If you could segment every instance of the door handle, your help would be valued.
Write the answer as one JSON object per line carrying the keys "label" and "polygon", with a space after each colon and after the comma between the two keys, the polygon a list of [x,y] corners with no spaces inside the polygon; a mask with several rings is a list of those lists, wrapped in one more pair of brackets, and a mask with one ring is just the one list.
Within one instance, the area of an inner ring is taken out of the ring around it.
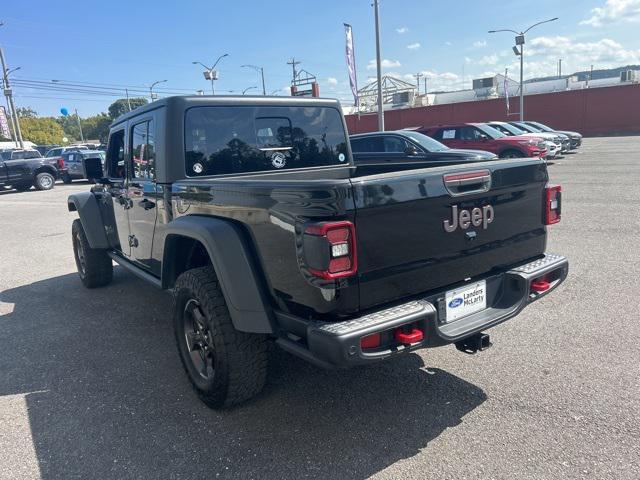
{"label": "door handle", "polygon": [[141,202],[140,200],[139,204],[143,209],[148,210],[155,208],[156,204],[145,198]]}

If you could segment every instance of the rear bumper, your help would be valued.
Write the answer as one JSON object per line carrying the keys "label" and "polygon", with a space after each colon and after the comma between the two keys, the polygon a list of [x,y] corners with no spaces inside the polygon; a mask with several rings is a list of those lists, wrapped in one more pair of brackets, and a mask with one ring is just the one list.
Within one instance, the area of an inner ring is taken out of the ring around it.
{"label": "rear bumper", "polygon": [[[484,279],[486,283],[487,309],[449,323],[444,320],[445,305],[444,300],[446,290],[342,322],[322,322],[309,320],[278,313],[279,322],[285,332],[277,339],[277,343],[284,349],[315,364],[326,368],[345,367],[377,361],[412,350],[441,346],[456,342],[501,323],[517,315],[529,304],[552,291],[563,282],[568,273],[568,260],[560,255],[547,254],[540,258],[499,273],[472,280],[468,283]],[[423,332],[423,340],[412,344],[399,344],[394,339],[394,332],[401,326],[410,326]],[[362,337],[381,333],[382,342],[379,348],[362,349],[360,344]],[[543,277],[549,282],[548,289],[540,293],[532,293],[531,282]],[[460,286],[452,285],[447,290]]]}

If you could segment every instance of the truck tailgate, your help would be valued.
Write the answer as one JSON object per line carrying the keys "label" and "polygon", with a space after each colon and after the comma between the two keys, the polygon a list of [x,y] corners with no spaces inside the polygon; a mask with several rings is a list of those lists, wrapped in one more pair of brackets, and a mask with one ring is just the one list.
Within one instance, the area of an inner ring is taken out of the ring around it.
{"label": "truck tailgate", "polygon": [[[546,165],[539,159],[514,159],[472,164],[456,167],[444,167],[389,173],[352,179],[355,202],[361,309],[447,286],[542,254],[546,245],[546,231],[543,221],[543,192],[548,179]],[[483,183],[471,184],[456,181],[470,172],[482,173]],[[444,176],[449,179],[445,186]],[[444,221],[449,221],[447,230]]]}

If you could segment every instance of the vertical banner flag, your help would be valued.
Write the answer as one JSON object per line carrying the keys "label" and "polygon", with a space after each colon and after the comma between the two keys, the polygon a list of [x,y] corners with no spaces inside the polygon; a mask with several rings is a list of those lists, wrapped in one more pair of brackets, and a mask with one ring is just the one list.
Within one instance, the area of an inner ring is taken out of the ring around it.
{"label": "vertical banner flag", "polygon": [[349,73],[349,77],[351,89],[354,97],[354,104],[359,106],[359,99],[358,94],[356,70],[354,49],[353,42],[353,38],[352,29],[351,25],[344,23],[346,39],[346,60]]}
{"label": "vertical banner flag", "polygon": [[0,106],[0,132],[3,137],[7,139],[11,139],[11,134],[9,128],[8,119],[7,121],[6,111],[4,106]]}

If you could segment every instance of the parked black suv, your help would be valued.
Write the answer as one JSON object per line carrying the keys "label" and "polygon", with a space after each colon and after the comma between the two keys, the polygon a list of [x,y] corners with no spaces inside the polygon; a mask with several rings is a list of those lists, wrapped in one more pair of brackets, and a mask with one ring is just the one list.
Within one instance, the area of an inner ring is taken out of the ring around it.
{"label": "parked black suv", "polygon": [[385,171],[392,171],[439,166],[455,165],[492,160],[497,160],[498,156],[490,152],[475,150],[453,149],[421,133],[410,130],[398,130],[394,131],[376,132],[351,135],[350,140],[354,161],[360,172],[366,172],[369,168],[378,173]]}
{"label": "parked black suv", "polygon": [[[546,162],[537,158],[507,159],[422,168],[417,164],[393,172],[368,166],[363,173],[353,161],[344,119],[338,101],[306,98],[192,96],[161,99],[118,118],[111,127],[106,160],[106,174],[90,191],[69,196],[68,208],[80,215],[72,224],[73,248],[81,282],[89,289],[110,283],[115,261],[149,283],[172,292],[174,330],[180,358],[197,393],[211,408],[230,406],[254,396],[265,385],[268,341],[314,364],[328,368],[367,364],[418,349],[453,344],[468,354],[489,347],[489,336],[481,332],[517,315],[524,307],[554,290],[567,276],[568,262],[564,257],[546,253],[547,226],[560,221],[561,198],[559,186],[549,186]],[[100,176],[102,169],[99,160],[86,161],[87,176]]]}

